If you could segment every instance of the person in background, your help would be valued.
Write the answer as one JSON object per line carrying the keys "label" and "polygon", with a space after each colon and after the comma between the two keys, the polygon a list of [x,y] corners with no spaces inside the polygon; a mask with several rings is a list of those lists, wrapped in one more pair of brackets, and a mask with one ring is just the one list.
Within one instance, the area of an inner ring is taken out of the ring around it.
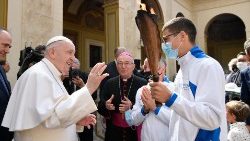
{"label": "person in background", "polygon": [[247,68],[249,64],[249,60],[248,57],[247,57],[245,52],[242,52],[238,53],[237,57],[236,66],[238,69],[238,71],[235,67],[233,63],[232,66],[234,69],[233,73],[228,77],[227,82],[228,83],[234,83],[239,87],[241,87],[241,82],[240,71],[242,71]]}
{"label": "person in background", "polygon": [[[248,67],[242,71],[241,72],[241,100],[247,104],[250,105],[250,67]],[[249,60],[250,60],[250,38],[246,40],[244,44],[244,48],[245,52],[246,53]],[[250,116],[249,116],[246,121],[247,128],[250,129]],[[249,131],[250,133],[250,130]]]}
{"label": "person in background", "polygon": [[[0,65],[0,122],[1,124],[6,110],[11,93],[11,88],[9,83],[4,69],[2,65]],[[9,32],[0,27],[0,62],[2,63],[6,62],[6,57],[10,50],[12,41],[12,38]],[[0,139],[4,141],[11,141],[13,137],[13,132],[10,132],[7,127],[0,126]]]}
{"label": "person in background", "polygon": [[227,140],[230,141],[250,141],[250,134],[246,126],[245,120],[250,114],[250,110],[249,106],[245,103],[241,101],[231,101],[226,103],[227,115],[227,120],[230,124],[230,131],[229,129]]}
{"label": "person in background", "polygon": [[[98,107],[98,112],[103,116],[110,120],[110,125],[106,128],[109,133],[109,141],[137,141],[137,135],[136,130],[132,128],[126,123],[125,116],[125,111],[129,110],[134,105],[136,93],[139,88],[147,84],[146,80],[133,74],[134,67],[135,69],[134,59],[129,51],[125,51],[118,56],[116,60],[116,65],[119,75],[115,77],[110,79],[105,83],[101,94],[104,98],[103,101],[100,101]],[[105,135],[105,140],[107,140],[106,137]]]}
{"label": "person in background", "polygon": [[[63,83],[66,89],[70,95],[77,90],[78,90],[85,86],[86,83],[88,78],[88,73],[86,73],[80,70],[80,61],[76,58],[75,58],[72,65],[71,70],[70,68],[69,76],[65,77],[65,80],[64,78]],[[90,126],[90,128],[85,126],[83,132],[79,132],[78,135],[80,141],[93,141],[93,126]],[[97,94],[96,90],[92,95],[92,97],[95,101]]]}
{"label": "person in background", "polygon": [[[111,78],[118,76],[119,74],[117,70],[116,63],[117,58],[121,53],[126,51],[126,48],[124,47],[119,47],[115,49],[114,50],[114,60],[111,62],[107,64],[107,68],[105,69],[104,73],[108,73],[110,75],[104,79],[101,83],[100,86],[100,90],[99,99],[100,99],[98,103],[98,109],[100,109],[100,107],[106,106],[101,104],[105,104],[105,97],[106,96],[102,95],[103,88],[106,82]],[[110,127],[113,126],[111,120],[108,118],[103,119],[105,122],[105,127],[106,125],[105,132],[105,141],[110,141],[111,135],[110,131],[108,131],[112,128]],[[99,113],[102,111],[98,110],[98,113],[102,115],[103,115],[103,113]]]}
{"label": "person in background", "polygon": [[[101,104],[105,104],[104,95],[102,95],[103,88],[106,82],[110,79],[115,77],[119,75],[119,73],[117,69],[117,63],[116,65],[117,58],[120,54],[128,50],[124,47],[116,47],[118,48],[114,49],[114,60],[111,62],[107,64],[107,68],[105,69],[104,73],[108,73],[110,75],[104,79],[101,83],[100,88],[100,93],[99,97],[100,101],[98,103],[98,110],[100,105],[100,107],[102,107],[106,106]],[[105,136],[105,141],[110,141],[111,133],[109,132],[109,128],[110,130],[112,125],[113,126],[112,122],[107,118],[104,119],[106,127]],[[135,68],[132,73],[138,76],[141,77],[141,76],[137,71]],[[98,112],[101,112],[99,109]],[[101,115],[104,113],[100,113]]]}
{"label": "person in background", "polygon": [[63,83],[69,94],[71,94],[77,90],[81,88],[85,85],[86,82],[88,77],[88,73],[86,73],[80,70],[80,62],[76,57],[73,61],[73,63],[71,67],[68,75],[64,76]]}
{"label": "person in background", "polygon": [[[0,60],[0,64],[1,64],[3,69],[6,75],[9,71],[10,69],[10,67],[9,62],[7,60],[2,62]],[[9,87],[10,85],[10,83],[8,79],[7,80],[8,84],[9,82]],[[7,79],[7,74],[6,77]],[[12,88],[10,88],[10,89],[11,89]]]}
{"label": "person in background", "polygon": [[[30,53],[23,57],[26,57],[20,60],[23,60],[23,62],[18,62],[21,64],[20,67],[20,68],[17,74],[17,79],[29,68],[33,65],[35,64],[44,58],[44,54],[46,47],[45,45],[39,45],[34,49],[30,48],[32,47],[26,48],[22,51],[26,51],[24,50],[29,49],[30,51]],[[20,57],[21,59],[21,56]]]}
{"label": "person in background", "polygon": [[14,131],[14,141],[77,141],[78,139],[76,131],[81,130],[83,126],[88,126],[96,123],[95,115],[89,114],[97,110],[96,105],[91,96],[91,95],[98,87],[100,83],[108,74],[102,74],[106,67],[105,63],[97,63],[91,70],[86,85],[82,88],[70,95],[68,93],[63,85],[61,75],[67,75],[75,57],[75,46],[71,40],[63,36],[54,36],[47,42],[44,57],[42,60],[31,67],[20,76],[15,85],[3,119],[2,126],[9,128],[10,131]]}
{"label": "person in background", "polygon": [[237,65],[237,58],[233,58],[233,60],[232,58],[228,64],[228,68],[230,72],[226,77],[226,83],[229,83],[234,82],[235,77],[234,79],[236,73],[240,70],[238,69],[236,63]]}
{"label": "person in background", "polygon": [[2,64],[0,63],[2,65],[3,69],[4,69],[5,73],[8,73],[10,69],[10,66],[8,61],[4,61]]}
{"label": "person in background", "polygon": [[146,57],[142,66],[142,68],[140,72],[141,76],[148,81],[149,79],[150,81],[151,73],[149,65],[148,60]]}
{"label": "person in background", "polygon": [[180,68],[174,82],[175,84],[175,88],[174,92],[169,89],[161,82],[154,82],[150,83],[152,96],[155,100],[166,104],[164,105],[171,109],[171,114],[169,126],[169,140],[174,141],[200,141],[217,140],[225,141],[227,137],[226,108],[225,107],[225,78],[223,70],[220,64],[214,59],[206,55],[195,42],[196,34],[196,28],[192,21],[186,18],[178,17],[167,22],[163,27],[162,32],[163,38],[162,49],[164,53],[168,58],[177,60]]}
{"label": "person in background", "polygon": [[[137,92],[136,97],[136,101],[133,107],[133,109],[126,112],[127,116],[129,120],[128,121],[126,117],[127,122],[131,125],[138,125],[142,124],[141,139],[141,141],[168,141],[169,135],[168,136],[169,126],[169,121],[171,113],[170,109],[164,105],[160,106],[156,106],[155,102],[152,98],[151,93],[149,90],[144,88],[145,87],[149,87],[149,85],[140,88]],[[162,58],[159,64],[158,72],[159,76],[159,81],[164,82],[165,86],[172,90],[174,90],[174,83],[168,80],[166,74],[165,76],[166,65],[166,61]]]}

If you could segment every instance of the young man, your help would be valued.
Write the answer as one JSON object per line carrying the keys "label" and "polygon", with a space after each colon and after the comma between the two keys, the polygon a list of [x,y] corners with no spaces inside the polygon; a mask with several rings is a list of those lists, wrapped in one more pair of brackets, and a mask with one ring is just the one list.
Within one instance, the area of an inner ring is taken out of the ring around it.
{"label": "young man", "polygon": [[88,80],[84,87],[70,95],[67,93],[60,76],[68,74],[69,69],[73,62],[75,50],[75,47],[71,40],[63,36],[55,36],[48,41],[46,46],[45,55],[42,60],[31,67],[23,73],[16,83],[13,90],[2,124],[3,127],[8,127],[10,131],[14,131],[14,137],[15,141],[70,141],[77,141],[76,125],[85,126],[91,124],[95,124],[95,115],[88,115],[98,109],[95,104],[91,96],[91,94],[96,90],[100,83],[108,74],[101,74],[107,66],[103,63],[97,63],[90,72]]}
{"label": "young man", "polygon": [[163,39],[162,48],[167,57],[171,59],[177,59],[180,69],[175,79],[175,91],[171,92],[162,82],[154,82],[150,84],[153,98],[169,107],[172,111],[170,119],[169,131],[170,139],[172,141],[203,141],[218,140],[225,141],[227,136],[226,112],[225,105],[225,91],[224,87],[225,83],[225,79],[223,70],[220,64],[214,59],[208,56],[195,44],[196,30],[194,25],[190,20],[180,17],[171,20],[165,24],[162,31]]}

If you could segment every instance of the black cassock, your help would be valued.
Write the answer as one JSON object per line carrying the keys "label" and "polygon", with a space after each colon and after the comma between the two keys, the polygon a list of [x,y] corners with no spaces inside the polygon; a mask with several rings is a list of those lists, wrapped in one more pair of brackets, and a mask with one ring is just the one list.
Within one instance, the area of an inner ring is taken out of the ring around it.
{"label": "black cassock", "polygon": [[[135,102],[135,98],[137,90],[141,87],[147,84],[146,80],[135,75],[132,75],[127,81],[123,81],[119,76],[109,79],[105,84],[101,93],[101,96],[105,99],[101,101],[100,101],[98,105],[98,112],[106,118],[110,118],[111,124],[111,125],[106,128],[106,132],[108,132],[109,133],[105,133],[105,140],[112,141],[137,141],[137,135],[136,131],[134,127],[125,127],[121,125],[117,124],[117,117],[121,117],[120,120],[125,120],[124,114],[120,113],[119,108],[119,104],[121,104],[121,98],[122,100],[125,95],[131,101],[134,106]],[[115,107],[115,111],[110,111],[106,109],[105,102],[106,101],[112,96],[113,93],[114,97],[112,103]],[[107,135],[108,137],[110,139],[107,139]]]}

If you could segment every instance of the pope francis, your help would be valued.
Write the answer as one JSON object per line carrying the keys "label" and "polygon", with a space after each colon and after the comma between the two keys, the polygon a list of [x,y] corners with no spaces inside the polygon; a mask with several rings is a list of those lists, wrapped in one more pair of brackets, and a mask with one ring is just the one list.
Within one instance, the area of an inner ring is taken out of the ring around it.
{"label": "pope francis", "polygon": [[90,72],[87,83],[84,87],[70,95],[67,92],[62,82],[61,77],[63,75],[67,75],[74,59],[75,47],[71,40],[63,36],[55,36],[48,41],[46,47],[44,59],[39,62],[30,68],[19,78],[14,87],[2,124],[2,126],[9,128],[10,131],[14,131],[14,137],[15,141],[77,141],[77,127],[85,126],[96,123],[95,116],[90,114],[91,113],[97,110],[97,108],[91,96],[92,93],[96,90],[100,83],[109,74],[102,74],[106,67],[105,63],[97,63]]}

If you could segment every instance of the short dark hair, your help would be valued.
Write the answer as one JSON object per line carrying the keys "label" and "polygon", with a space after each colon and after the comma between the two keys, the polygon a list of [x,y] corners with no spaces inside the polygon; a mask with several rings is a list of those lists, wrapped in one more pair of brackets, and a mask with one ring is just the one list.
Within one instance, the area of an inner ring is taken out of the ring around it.
{"label": "short dark hair", "polygon": [[166,30],[167,28],[170,32],[174,33],[177,33],[183,31],[187,34],[191,43],[195,43],[195,40],[197,32],[195,26],[192,21],[184,17],[179,17],[175,18],[166,23],[165,24],[162,29],[162,31]]}

